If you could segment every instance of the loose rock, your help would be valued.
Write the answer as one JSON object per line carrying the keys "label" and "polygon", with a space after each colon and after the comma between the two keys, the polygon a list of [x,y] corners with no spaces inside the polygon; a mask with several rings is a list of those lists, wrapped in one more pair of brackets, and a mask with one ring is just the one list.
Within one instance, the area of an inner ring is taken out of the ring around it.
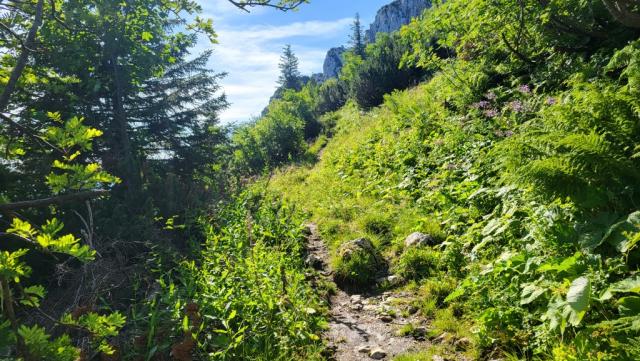
{"label": "loose rock", "polygon": [[464,337],[456,341],[454,345],[455,345],[455,347],[462,350],[466,350],[471,346],[471,342],[468,338]]}
{"label": "loose rock", "polygon": [[434,342],[437,343],[441,343],[448,342],[450,338],[450,334],[446,332],[443,333],[434,339]]}
{"label": "loose rock", "polygon": [[367,345],[362,345],[364,346],[361,346],[357,349],[358,353],[367,353],[367,354],[371,352],[371,347]]}
{"label": "loose rock", "polygon": [[307,266],[317,270],[322,270],[324,267],[324,262],[318,257],[312,254],[306,258],[305,263]]}
{"label": "loose rock", "polygon": [[418,246],[418,247],[422,246],[426,246],[435,245],[435,238],[428,234],[418,232],[414,232],[405,239],[404,243],[406,248],[413,247]]}
{"label": "loose rock", "polygon": [[378,360],[384,359],[387,355],[386,351],[385,351],[380,348],[375,348],[377,349],[372,350],[369,355],[370,358]]}

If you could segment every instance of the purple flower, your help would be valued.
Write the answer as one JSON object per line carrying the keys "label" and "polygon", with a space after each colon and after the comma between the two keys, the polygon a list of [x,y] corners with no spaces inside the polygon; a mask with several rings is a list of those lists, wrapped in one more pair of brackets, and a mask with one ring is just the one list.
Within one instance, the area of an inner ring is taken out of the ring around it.
{"label": "purple flower", "polygon": [[498,115],[498,114],[497,110],[493,109],[489,109],[484,112],[484,115],[490,118],[492,118]]}
{"label": "purple flower", "polygon": [[522,102],[518,100],[516,100],[509,103],[509,106],[513,111],[517,112],[519,112],[523,111],[524,107]]}
{"label": "purple flower", "polygon": [[485,95],[485,96],[487,99],[492,101],[496,99],[497,97],[495,93],[494,92],[490,92]]}
{"label": "purple flower", "polygon": [[478,101],[480,102],[473,103],[471,106],[472,108],[477,109],[484,109],[486,108],[491,104],[487,101]]}
{"label": "purple flower", "polygon": [[511,130],[504,131],[500,130],[495,130],[497,131],[494,131],[495,136],[500,137],[510,137],[514,135],[514,132]]}
{"label": "purple flower", "polygon": [[529,94],[531,93],[531,89],[530,89],[529,85],[523,84],[525,85],[520,85],[518,88],[519,91],[525,94]]}
{"label": "purple flower", "polygon": [[545,101],[546,104],[549,105],[555,105],[557,103],[557,99],[553,97],[547,97]]}

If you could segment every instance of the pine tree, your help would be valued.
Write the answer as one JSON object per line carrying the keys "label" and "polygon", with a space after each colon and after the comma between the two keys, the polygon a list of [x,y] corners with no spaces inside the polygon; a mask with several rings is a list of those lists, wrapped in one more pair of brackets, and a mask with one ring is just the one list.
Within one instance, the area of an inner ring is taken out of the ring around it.
{"label": "pine tree", "polygon": [[283,50],[283,53],[280,59],[279,67],[281,71],[281,74],[279,78],[278,83],[282,88],[287,89],[298,89],[300,85],[300,79],[299,62],[290,45],[286,45]]}
{"label": "pine tree", "polygon": [[365,48],[363,32],[360,19],[359,13],[356,13],[354,21],[351,28],[352,29],[352,33],[350,37],[350,42],[352,46],[354,53],[360,57],[364,58],[365,54]]}

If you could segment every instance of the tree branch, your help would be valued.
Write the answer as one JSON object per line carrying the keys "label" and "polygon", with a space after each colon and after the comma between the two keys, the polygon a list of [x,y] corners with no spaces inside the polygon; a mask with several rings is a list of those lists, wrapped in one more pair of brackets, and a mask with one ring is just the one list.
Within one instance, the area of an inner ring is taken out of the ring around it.
{"label": "tree branch", "polygon": [[232,4],[242,10],[247,12],[251,12],[246,8],[249,7],[262,6],[274,8],[283,11],[288,11],[293,10],[297,8],[302,4],[307,2],[307,0],[298,0],[287,5],[281,2],[277,4],[272,4],[270,0],[227,0]]}
{"label": "tree branch", "polygon": [[632,11],[631,8],[634,4],[634,2],[629,0],[602,0],[605,6],[611,15],[619,22],[628,27],[636,28],[640,28],[640,14]]}
{"label": "tree branch", "polygon": [[5,121],[11,126],[20,130],[23,134],[52,149],[65,155],[65,151],[47,141],[45,138],[38,134],[38,132],[28,127],[22,125],[16,122],[6,115],[1,113],[0,114],[0,118]]}
{"label": "tree branch", "polygon": [[47,198],[35,200],[16,202],[14,203],[0,204],[0,212],[12,211],[31,208],[45,207],[51,205],[63,205],[75,201],[82,201],[108,195],[110,191],[104,190],[92,190],[90,191],[86,191]]}
{"label": "tree branch", "polygon": [[535,62],[520,52],[507,40],[506,35],[502,32],[501,37],[504,43],[511,52],[524,62],[528,64],[533,65],[535,64]]}

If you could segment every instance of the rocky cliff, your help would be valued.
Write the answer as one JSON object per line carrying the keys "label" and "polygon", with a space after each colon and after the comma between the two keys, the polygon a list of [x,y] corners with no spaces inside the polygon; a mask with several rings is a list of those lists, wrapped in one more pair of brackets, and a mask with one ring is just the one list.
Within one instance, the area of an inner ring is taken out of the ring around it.
{"label": "rocky cliff", "polygon": [[346,49],[345,47],[337,47],[329,50],[324,61],[323,68],[323,76],[325,80],[328,79],[337,77],[343,65],[343,61],[342,56]]}
{"label": "rocky cliff", "polygon": [[[377,34],[381,32],[389,33],[399,30],[402,26],[407,24],[414,18],[421,15],[423,11],[431,6],[431,0],[396,0],[378,10],[375,20],[365,34],[365,38],[367,42],[374,42]],[[325,59],[323,69],[323,76],[324,80],[337,77],[342,67],[343,63],[342,54],[346,51],[345,47],[339,47],[330,49]]]}
{"label": "rocky cliff", "polygon": [[431,0],[396,0],[391,3],[382,7],[377,13],[375,20],[366,32],[365,37],[368,42],[375,42],[376,34],[381,32],[390,33],[398,30],[404,25],[408,24],[412,19],[421,15],[423,11],[431,6]]}

